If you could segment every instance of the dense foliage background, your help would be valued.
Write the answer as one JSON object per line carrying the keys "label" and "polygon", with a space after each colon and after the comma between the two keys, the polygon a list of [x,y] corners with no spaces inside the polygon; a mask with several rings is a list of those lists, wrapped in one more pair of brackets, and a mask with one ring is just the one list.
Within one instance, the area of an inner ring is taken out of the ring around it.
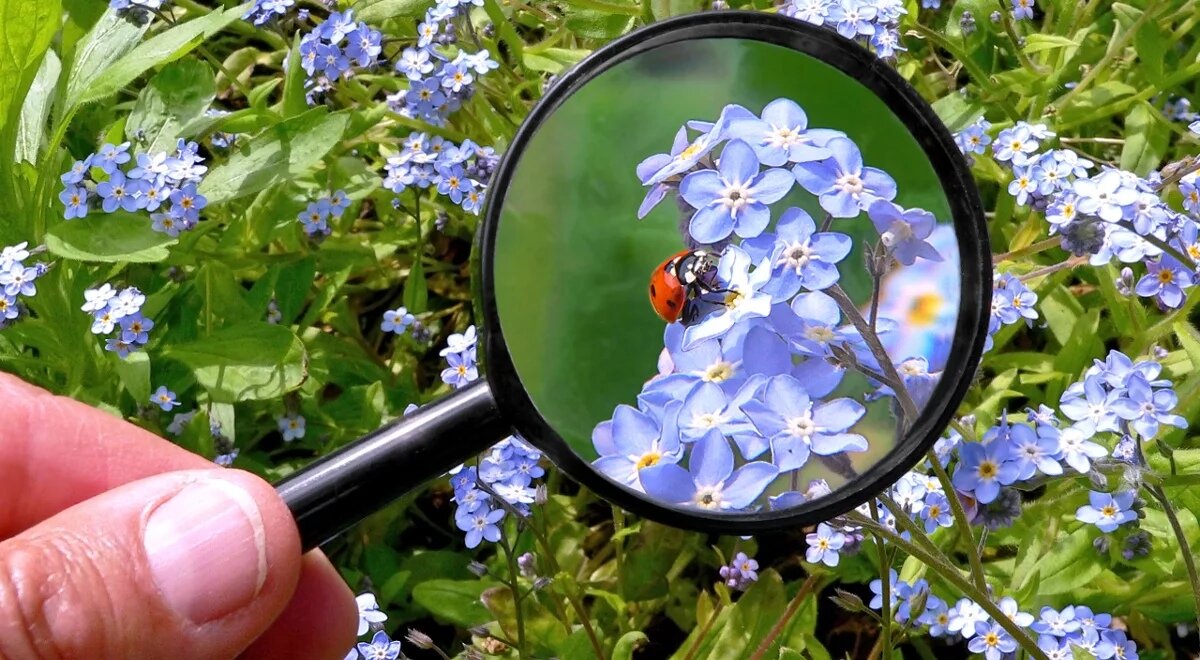
{"label": "dense foliage background", "polygon": [[387,507],[326,549],[361,597],[363,643],[347,657],[781,657],[1029,657],[1172,658],[1196,654],[1200,588],[1192,556],[1200,539],[1200,449],[1189,426],[1200,422],[1200,333],[1194,324],[1200,209],[1195,160],[1200,129],[1189,106],[1200,70],[1197,0],[1112,2],[795,0],[780,4],[687,0],[410,0],[199,2],[192,0],[0,0],[0,256],[0,362],[5,370],[128,419],[215,461],[275,478],[477,377],[468,261],[489,175],[520,122],[555,76],[612,38],[669,15],[734,7],[779,12],[855,37],[913,83],[957,136],[985,198],[997,277],[990,348],[953,429],[926,462],[870,506],[819,528],[743,539],[689,533],[629,517],[569,482],[532,448],[507,440],[471,468]]}

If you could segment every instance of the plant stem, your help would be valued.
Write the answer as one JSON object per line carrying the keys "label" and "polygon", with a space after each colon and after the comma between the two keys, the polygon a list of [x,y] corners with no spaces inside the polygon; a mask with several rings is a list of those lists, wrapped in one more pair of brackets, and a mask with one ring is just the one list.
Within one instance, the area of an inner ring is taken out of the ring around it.
{"label": "plant stem", "polygon": [[847,317],[860,333],[874,356],[880,365],[883,375],[887,377],[887,384],[892,387],[906,418],[905,428],[915,420],[919,411],[910,396],[894,364],[878,338],[852,301],[840,285],[835,284],[826,291],[837,303],[843,314]]}
{"label": "plant stem", "polygon": [[986,582],[982,562],[977,550],[970,524],[966,517],[964,508],[958,494],[949,476],[932,450],[926,455],[950,503],[956,526],[966,542],[966,550],[971,570],[971,575],[977,589],[986,593]]}
{"label": "plant stem", "polygon": [[1018,249],[1003,253],[993,255],[992,264],[998,264],[1008,260],[1015,260],[1034,255],[1060,246],[1062,238],[1055,236]]}
{"label": "plant stem", "polygon": [[1095,64],[1079,82],[1076,86],[1069,90],[1055,102],[1051,106],[1056,112],[1060,112],[1066,107],[1067,103],[1092,83],[1116,58],[1117,54],[1121,52],[1147,19],[1157,11],[1151,11],[1151,6],[1147,8],[1121,36],[1109,43],[1109,47],[1100,61]]}
{"label": "plant stem", "polygon": [[514,550],[510,546],[508,537],[502,539],[501,545],[506,555],[509,571],[509,580],[508,585],[513,596],[515,614],[517,629],[517,645],[519,657],[523,658],[527,656],[524,618],[517,578],[519,571]]}
{"label": "plant stem", "polygon": [[1073,257],[1068,260],[1055,264],[1034,270],[1018,277],[1018,281],[1026,282],[1036,278],[1046,276],[1064,270],[1070,269],[1083,264],[1089,260],[1084,256]]}
{"label": "plant stem", "polygon": [[770,649],[796,612],[809,592],[814,591],[818,581],[817,575],[811,573],[788,605],[786,609],[748,660],[761,660]]}
{"label": "plant stem", "polygon": [[1197,625],[1200,625],[1200,579],[1192,552],[1184,531],[1173,507],[1163,490],[1159,486],[1145,485],[1144,489],[1152,495],[1159,503],[1167,517],[1180,547],[1187,572],[1196,608]]}
{"label": "plant stem", "polygon": [[908,554],[922,562],[946,581],[959,589],[983,609],[1017,641],[1018,645],[1038,660],[1049,660],[1045,654],[1027,632],[1010,619],[992,600],[986,589],[979,589],[961,575],[958,569],[933,553],[904,539],[884,526],[856,512],[851,512],[845,517],[854,523],[870,529],[877,534],[885,537],[888,541]]}
{"label": "plant stem", "polygon": [[725,606],[724,600],[718,598],[717,603],[712,612],[701,628],[696,638],[684,658],[684,660],[694,660],[695,656],[715,621]]}
{"label": "plant stem", "polygon": [[[881,590],[881,631],[877,646],[890,651],[891,647],[891,626],[892,622],[891,603],[890,564],[888,560],[886,550],[882,537],[875,535],[876,548],[879,555]],[[867,501],[872,518],[876,520],[880,519],[875,497]],[[904,514],[903,510],[893,510],[891,513],[898,518]]]}
{"label": "plant stem", "polygon": [[[1139,234],[1141,238],[1162,250],[1181,263],[1195,269],[1197,265],[1189,256],[1178,250],[1162,239],[1152,234],[1143,235]],[[1118,225],[1135,233],[1138,233],[1132,223],[1127,220],[1121,220]]]}

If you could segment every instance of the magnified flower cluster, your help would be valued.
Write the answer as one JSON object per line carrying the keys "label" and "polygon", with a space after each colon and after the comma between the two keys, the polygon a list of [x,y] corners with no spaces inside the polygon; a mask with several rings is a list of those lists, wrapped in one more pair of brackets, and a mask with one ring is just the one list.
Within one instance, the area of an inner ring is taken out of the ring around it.
{"label": "magnified flower cluster", "polygon": [[44,247],[30,250],[26,241],[18,244],[4,247],[0,252],[0,329],[6,328],[21,316],[23,308],[22,299],[35,296],[37,292],[36,280],[49,270],[50,264],[43,262],[25,263],[31,256],[44,251]]}
{"label": "magnified flower cluster", "polygon": [[115,145],[106,143],[96,152],[75,163],[60,177],[64,187],[59,196],[65,219],[82,218],[97,210],[105,213],[150,211],[153,230],[173,236],[195,227],[200,219],[200,212],[207,204],[207,199],[196,190],[207,169],[196,143],[180,139],[173,153],[130,153],[131,142]]}
{"label": "magnified flower cluster", "polygon": [[[685,213],[687,241],[716,260],[697,298],[685,303],[701,312],[667,326],[658,375],[645,384],[634,405],[622,405],[593,433],[597,468],[618,482],[669,503],[724,512],[793,505],[809,498],[798,490],[798,471],[815,460],[830,474],[849,479],[858,474],[848,455],[869,449],[864,422],[870,402],[886,398],[893,419],[882,433],[902,432],[929,398],[943,365],[945,347],[899,343],[910,353],[889,352],[889,339],[903,334],[896,319],[880,315],[881,279],[942,261],[946,257],[933,246],[936,218],[927,211],[898,206],[896,182],[883,170],[865,165],[857,145],[841,131],[809,128],[805,112],[790,99],[777,99],[756,114],[739,105],[727,105],[715,122],[694,121],[679,129],[670,152],[650,156],[636,168],[640,181],[649,188],[638,215],[645,218],[666,196],[676,194]],[[840,230],[869,221],[879,239],[862,247],[869,275],[877,282],[867,303],[855,302],[840,284],[840,266],[854,249],[854,238]],[[794,189],[807,192],[825,214],[819,225],[804,208],[775,208]]]}
{"label": "magnified flower cluster", "polygon": [[106,339],[105,350],[117,353],[119,357],[125,358],[131,353],[141,349],[149,342],[149,333],[154,327],[153,320],[144,316],[140,310],[146,301],[146,296],[136,287],[128,287],[118,290],[108,283],[99,287],[85,291],[85,302],[80,310],[91,314],[93,318],[91,333],[98,335],[112,335]]}

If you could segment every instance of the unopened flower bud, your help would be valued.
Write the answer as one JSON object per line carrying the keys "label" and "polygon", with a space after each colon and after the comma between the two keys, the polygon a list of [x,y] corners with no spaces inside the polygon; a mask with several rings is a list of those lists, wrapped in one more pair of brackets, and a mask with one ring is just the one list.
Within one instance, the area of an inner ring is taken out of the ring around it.
{"label": "unopened flower bud", "polygon": [[436,647],[432,639],[427,635],[417,630],[410,628],[407,633],[406,638],[410,643],[422,649],[430,650]]}
{"label": "unopened flower bud", "polygon": [[471,561],[467,567],[470,572],[480,577],[487,575],[488,569],[486,565],[476,561]]}

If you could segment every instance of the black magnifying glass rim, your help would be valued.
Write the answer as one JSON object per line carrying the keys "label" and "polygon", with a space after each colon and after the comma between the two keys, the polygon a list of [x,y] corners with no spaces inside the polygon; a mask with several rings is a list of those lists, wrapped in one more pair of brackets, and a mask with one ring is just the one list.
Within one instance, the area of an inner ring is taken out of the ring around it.
{"label": "black magnifying glass rim", "polygon": [[[531,111],[497,166],[477,240],[475,262],[481,297],[483,323],[480,329],[486,378],[500,411],[521,436],[545,452],[562,471],[599,496],[635,514],[667,525],[711,533],[738,535],[815,524],[848,512],[888,487],[919,462],[944,431],[973,380],[985,343],[992,292],[991,255],[982,205],[968,167],[953,138],[932,109],[902,77],[864,47],[828,29],[766,12],[723,10],[684,15],[654,23],[606,44],[563,74]],[[605,477],[579,456],[541,415],[520,380],[506,345],[495,295],[496,242],[506,191],[528,145],[540,127],[565,100],[597,76],[642,53],[677,42],[712,38],[751,40],[785,47],[812,57],[842,72],[876,94],[911,132],[940,178],[951,212],[959,249],[961,270],[959,311],[950,356],[931,398],[903,440],[857,478],[821,498],[787,509],[718,513],[659,502]]]}

